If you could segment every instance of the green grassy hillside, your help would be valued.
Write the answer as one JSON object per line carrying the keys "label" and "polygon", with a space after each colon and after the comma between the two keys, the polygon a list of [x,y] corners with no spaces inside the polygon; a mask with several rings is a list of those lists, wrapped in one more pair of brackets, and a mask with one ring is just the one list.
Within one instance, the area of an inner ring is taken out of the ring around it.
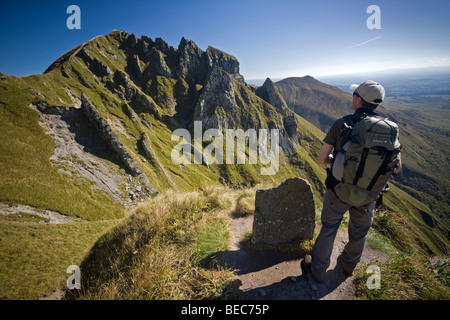
{"label": "green grassy hillside", "polygon": [[[1,94],[0,121],[2,140],[0,144],[0,168],[2,175],[0,182],[0,202],[11,205],[16,204],[25,204],[44,209],[51,209],[68,215],[90,220],[122,217],[124,213],[123,207],[102,193],[93,191],[90,183],[81,177],[74,175],[70,177],[60,172],[50,161],[55,145],[54,141],[38,123],[38,113],[29,107],[30,103],[36,101],[37,92],[59,106],[63,103],[57,99],[60,97],[68,99],[67,95],[62,87],[74,84],[57,74],[46,74],[19,78],[8,76],[1,80],[0,85]],[[62,101],[67,105],[70,103]]]}

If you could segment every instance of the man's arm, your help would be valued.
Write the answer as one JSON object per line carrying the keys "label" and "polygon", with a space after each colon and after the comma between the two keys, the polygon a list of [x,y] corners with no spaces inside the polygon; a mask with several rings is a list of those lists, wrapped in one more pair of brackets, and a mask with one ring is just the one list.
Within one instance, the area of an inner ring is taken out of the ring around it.
{"label": "man's arm", "polygon": [[398,154],[399,160],[399,161],[397,165],[394,169],[393,173],[396,174],[400,172],[402,168],[402,164],[401,153]]}
{"label": "man's arm", "polygon": [[332,145],[325,143],[324,143],[317,159],[319,164],[331,164],[332,162],[332,157],[331,153],[334,147]]}

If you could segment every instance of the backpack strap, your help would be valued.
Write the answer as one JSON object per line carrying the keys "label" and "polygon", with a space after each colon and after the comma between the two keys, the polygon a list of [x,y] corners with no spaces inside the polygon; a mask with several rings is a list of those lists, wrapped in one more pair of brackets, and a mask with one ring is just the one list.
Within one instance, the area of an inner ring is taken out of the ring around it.
{"label": "backpack strap", "polygon": [[378,179],[382,174],[386,174],[387,172],[388,165],[392,158],[394,152],[392,151],[388,151],[386,154],[383,162],[377,171],[375,175],[372,179],[367,189],[369,191],[371,190]]}
{"label": "backpack strap", "polygon": [[347,115],[343,117],[344,121],[343,127],[341,129],[341,138],[342,136],[341,145],[339,146],[339,150],[343,150],[343,147],[345,144],[349,139],[353,128],[359,120],[356,116],[352,114],[353,115]]}
{"label": "backpack strap", "polygon": [[360,162],[354,179],[353,181],[353,185],[356,185],[358,181],[362,176],[364,169],[365,165],[369,150],[369,148],[364,148],[362,153]]}
{"label": "backpack strap", "polygon": [[353,128],[354,126],[360,119],[359,119],[353,114],[349,115],[344,116],[344,120],[345,119],[347,124]]}
{"label": "backpack strap", "polygon": [[[364,118],[370,116],[366,113],[360,113],[358,114],[353,114],[347,115],[343,117],[344,121],[343,127],[341,129],[341,135],[343,138],[340,147],[340,150],[349,139],[352,131],[352,130],[358,122]],[[378,114],[374,114],[371,116],[375,116]]]}

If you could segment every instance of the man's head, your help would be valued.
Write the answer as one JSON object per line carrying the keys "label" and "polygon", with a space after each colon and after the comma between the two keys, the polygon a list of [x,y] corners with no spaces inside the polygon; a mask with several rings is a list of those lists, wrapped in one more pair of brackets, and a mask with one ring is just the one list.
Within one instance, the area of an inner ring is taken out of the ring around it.
{"label": "man's head", "polygon": [[354,91],[353,95],[352,108],[354,110],[364,107],[374,109],[376,109],[380,103],[384,100],[385,94],[385,89],[378,83],[370,80],[358,85],[353,85],[349,88]]}

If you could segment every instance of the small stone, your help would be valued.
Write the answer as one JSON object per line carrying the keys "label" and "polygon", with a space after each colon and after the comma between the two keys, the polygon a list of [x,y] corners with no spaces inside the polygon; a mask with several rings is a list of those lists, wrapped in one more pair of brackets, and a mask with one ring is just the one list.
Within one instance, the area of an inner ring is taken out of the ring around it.
{"label": "small stone", "polygon": [[262,297],[265,297],[267,294],[267,292],[263,289],[259,289],[258,292]]}

